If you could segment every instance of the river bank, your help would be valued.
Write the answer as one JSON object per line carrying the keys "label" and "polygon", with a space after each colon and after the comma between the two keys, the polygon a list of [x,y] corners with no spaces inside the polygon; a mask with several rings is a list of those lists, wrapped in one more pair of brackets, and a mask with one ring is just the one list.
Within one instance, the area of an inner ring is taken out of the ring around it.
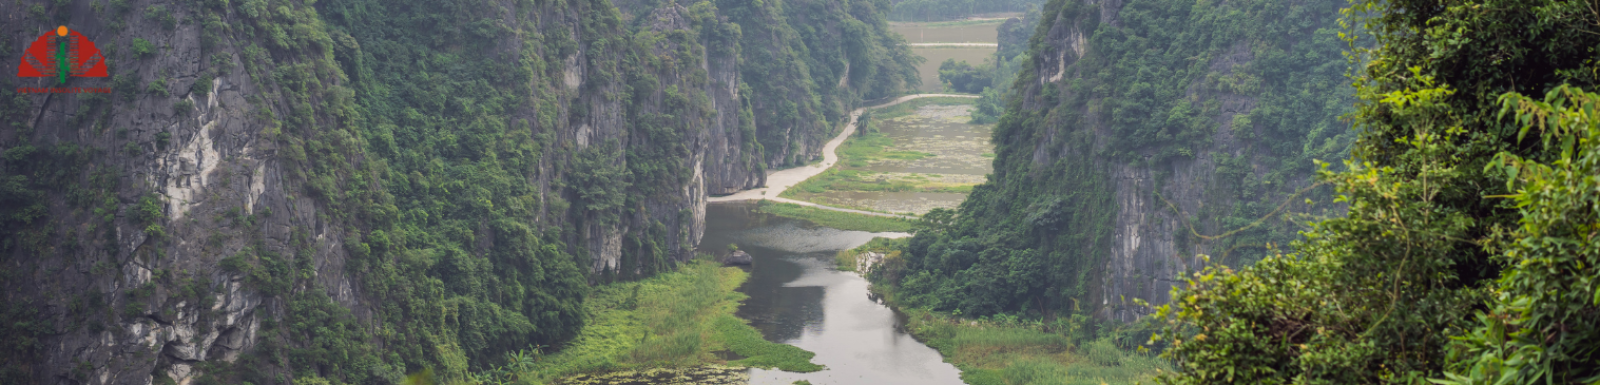
{"label": "river bank", "polygon": [[735,315],[740,303],[750,297],[737,291],[751,275],[740,268],[727,267],[702,259],[683,264],[678,270],[640,281],[609,284],[595,287],[585,303],[588,323],[571,343],[552,355],[540,357],[535,351],[509,358],[511,369],[477,374],[483,380],[528,383],[663,383],[658,378],[694,377],[700,384],[745,384],[749,379],[744,367],[774,368],[794,372],[813,372],[825,368],[811,362],[814,353],[793,346],[766,341],[760,332]]}
{"label": "river bank", "polygon": [[882,236],[889,238],[898,238],[909,237],[911,232],[920,228],[921,224],[913,219],[867,215],[824,209],[796,204],[763,200],[758,203],[759,212],[812,222],[816,224],[842,230],[864,231],[878,233],[887,233]]}
{"label": "river bank", "polygon": [[946,361],[960,368],[962,381],[972,385],[1007,385],[1020,384],[1043,385],[1105,385],[1153,383],[1157,374],[1173,371],[1172,366],[1150,351],[1132,352],[1121,349],[1106,338],[1076,343],[1044,324],[1005,319],[990,319],[974,320],[917,309],[896,308],[907,315],[907,330],[920,341],[938,350]]}
{"label": "river bank", "polygon": [[[1116,332],[1102,332],[1098,338],[1085,338],[1093,327],[1084,319],[1058,319],[1049,323],[1038,320],[1021,320],[1015,317],[964,318],[959,315],[905,307],[897,304],[892,290],[874,282],[871,292],[892,308],[906,315],[904,328],[920,342],[939,351],[945,361],[960,369],[963,382],[972,385],[1109,385],[1153,383],[1157,375],[1174,370],[1172,365],[1154,351],[1137,348],[1130,350],[1119,347],[1112,336]],[[894,264],[899,252],[881,249],[876,251],[889,253],[879,263]]]}

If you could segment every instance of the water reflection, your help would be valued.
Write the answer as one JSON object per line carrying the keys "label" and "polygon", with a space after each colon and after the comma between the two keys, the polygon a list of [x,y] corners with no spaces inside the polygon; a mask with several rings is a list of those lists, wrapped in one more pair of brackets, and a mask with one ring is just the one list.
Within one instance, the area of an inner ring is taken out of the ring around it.
{"label": "water reflection", "polygon": [[916,341],[902,330],[903,321],[891,310],[869,297],[866,281],[856,274],[831,270],[834,252],[862,245],[874,237],[872,233],[838,230],[754,212],[754,204],[714,204],[707,207],[707,231],[702,243],[703,251],[724,253],[730,243],[736,243],[755,258],[750,278],[740,290],[751,297],[737,312],[740,317],[747,319],[771,341],[791,344],[816,353],[813,362],[827,366],[823,371],[805,374],[756,369],[751,371],[751,384],[788,384],[803,379],[815,384],[961,384],[958,370],[943,361],[937,352]]}

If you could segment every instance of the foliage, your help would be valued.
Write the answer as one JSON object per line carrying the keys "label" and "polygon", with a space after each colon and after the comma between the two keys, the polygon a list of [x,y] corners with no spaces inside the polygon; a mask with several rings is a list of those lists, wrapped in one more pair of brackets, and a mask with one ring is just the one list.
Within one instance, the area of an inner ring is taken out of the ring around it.
{"label": "foliage", "polygon": [[971,115],[973,124],[984,124],[995,123],[1005,111],[1005,96],[1011,92],[1012,83],[1004,80],[1014,79],[1025,63],[1032,63],[1027,54],[1031,34],[1038,24],[1041,15],[1039,10],[1030,8],[1021,18],[1010,19],[997,28],[997,41],[999,46],[991,61],[992,65],[985,65],[993,72],[989,77],[994,80],[991,87],[981,90],[980,97],[975,103],[975,108]]}
{"label": "foliage", "polygon": [[[1000,314],[1049,319],[1100,311],[1102,305],[1072,307],[1083,300],[1116,303],[1118,298],[1100,298],[1118,203],[1112,165],[1150,171],[1156,180],[1156,191],[1135,191],[1159,203],[1173,169],[1205,155],[1215,160],[1218,176],[1207,186],[1201,213],[1174,212],[1194,229],[1174,236],[1179,254],[1190,252],[1203,241],[1212,250],[1235,250],[1226,262],[1244,265],[1264,255],[1259,246],[1293,238],[1293,228],[1275,214],[1275,208],[1309,180],[1315,159],[1340,158],[1352,135],[1335,118],[1347,110],[1343,59],[1335,21],[1341,0],[1290,3],[1275,1],[1192,2],[1130,0],[1112,14],[1080,1],[1051,1],[1042,8],[1027,52],[993,66],[1016,70],[1010,89],[991,89],[978,101],[974,121],[999,118],[992,141],[996,146],[993,174],[954,212],[941,213],[940,225],[911,239],[901,265],[887,264],[880,283],[894,285],[907,305],[978,316]],[[1082,52],[1056,47],[1051,30],[1081,35],[1088,46]],[[1223,113],[1221,100],[1249,100],[1255,108],[1247,113]],[[1225,152],[1212,142],[1219,130],[1230,129],[1236,144]],[[1239,228],[1263,218],[1273,225],[1251,227],[1225,237],[1199,238]],[[1249,115],[1248,125],[1218,125],[1218,117]],[[1115,14],[1115,24],[1100,17]]]}
{"label": "foliage", "polygon": [[989,78],[994,75],[987,65],[979,65],[975,67],[965,61],[959,62],[952,59],[939,63],[939,81],[949,88],[960,93],[976,94],[980,93],[994,83],[994,78]]}
{"label": "foliage", "polygon": [[1489,247],[1497,252],[1494,257],[1507,268],[1492,286],[1490,308],[1475,315],[1476,324],[1450,347],[1445,381],[1433,380],[1441,384],[1543,383],[1592,383],[1600,381],[1600,305],[1600,248],[1594,241],[1596,223],[1600,223],[1600,180],[1600,123],[1596,111],[1600,96],[1563,85],[1551,90],[1542,101],[1509,92],[1501,98],[1506,110],[1516,109],[1516,119],[1523,127],[1519,140],[1532,128],[1540,128],[1544,148],[1562,153],[1547,166],[1506,152],[1487,167],[1501,167],[1514,194],[1507,197],[1517,204],[1518,226],[1492,239]]}
{"label": "foliage", "polygon": [[131,45],[131,49],[134,56],[141,58],[145,58],[150,56],[154,53],[155,49],[149,41],[141,38],[133,38]]}
{"label": "foliage", "polygon": [[[112,85],[128,101],[207,93],[236,57],[249,81],[247,103],[253,140],[270,153],[297,214],[286,229],[244,231],[241,242],[214,237],[207,244],[245,246],[220,253],[223,267],[280,307],[263,321],[262,347],[233,364],[205,368],[202,383],[276,383],[279,373],[332,384],[397,382],[398,374],[429,370],[445,381],[463,379],[471,370],[493,367],[529,346],[558,345],[576,335],[585,321],[582,303],[592,279],[633,279],[674,268],[673,257],[689,252],[690,211],[650,212],[682,201],[681,188],[695,179],[692,146],[702,144],[712,106],[701,91],[716,84],[703,66],[738,65],[740,106],[732,106],[745,142],[738,144],[759,173],[763,157],[798,159],[790,140],[821,135],[861,99],[889,96],[916,85],[915,57],[887,27],[882,15],[889,1],[686,2],[688,30],[656,31],[604,0],[493,2],[479,1],[272,0],[198,1],[132,7],[126,0],[108,1],[113,31],[122,30],[124,13],[138,26],[200,33],[199,72],[190,87],[161,70],[142,80],[137,70],[116,74]],[[92,231],[106,254],[118,254],[118,225],[131,225],[158,240],[139,252],[165,256],[168,219],[146,185],[120,186],[129,156],[148,156],[150,147],[165,148],[173,134],[160,132],[153,147],[139,130],[118,126],[112,138],[95,118],[113,113],[105,98],[85,93],[72,122],[112,141],[103,148],[81,147],[31,130],[32,103],[22,94],[0,100],[5,156],[0,162],[0,261],[27,255],[77,255],[75,231]],[[343,251],[344,274],[367,312],[358,317],[330,298],[310,263]],[[620,274],[590,277],[587,242],[618,228],[624,229]],[[791,369],[797,352],[750,342],[749,332],[727,337]],[[8,313],[4,339],[33,345],[35,325]],[[143,37],[130,37],[132,58],[153,58],[162,48]],[[587,145],[574,143],[569,133],[586,124],[603,132]],[[569,57],[583,67],[582,85],[570,88],[564,80]],[[129,308],[142,315],[142,302],[106,304],[109,319]],[[11,374],[18,353],[5,352],[0,377]],[[178,114],[193,114],[192,102],[167,99]],[[94,262],[93,276],[104,276],[118,265]],[[56,207],[74,212],[70,217],[49,217]]]}
{"label": "foliage", "polygon": [[736,268],[724,268],[710,262],[699,261],[683,265],[679,271],[664,273],[645,280],[599,286],[585,303],[585,311],[592,321],[570,344],[559,352],[545,356],[535,355],[533,362],[502,373],[500,377],[524,378],[535,382],[550,381],[576,374],[632,368],[689,366],[720,361],[713,352],[726,349],[746,358],[727,363],[804,372],[815,371],[823,368],[808,361],[814,354],[792,346],[765,341],[758,331],[733,315],[739,303],[747,297],[736,291],[748,274]]}
{"label": "foliage", "polygon": [[963,61],[958,62],[953,59],[948,59],[939,66],[939,79],[947,87],[955,92],[968,93],[981,93],[993,83],[992,72],[987,66],[982,65],[975,67]]}
{"label": "foliage", "polygon": [[[798,153],[800,143],[812,143],[811,151],[816,151],[828,138],[834,123],[847,119],[847,112],[860,101],[898,95],[903,90],[914,89],[921,84],[915,67],[922,59],[912,53],[902,37],[890,31],[882,13],[891,6],[888,0],[853,1],[841,3],[825,0],[804,0],[760,2],[737,0],[718,0],[715,6],[734,23],[740,39],[741,80],[751,88],[742,95],[770,95],[774,98],[755,100],[751,107],[759,143],[765,153],[767,166],[773,168],[806,164],[812,155]],[[837,24],[837,29],[818,27]]]}
{"label": "foliage", "polygon": [[[1584,2],[1530,1],[1508,2],[1359,1],[1347,13],[1347,23],[1374,34],[1378,44],[1353,44],[1354,56],[1370,62],[1357,76],[1358,111],[1351,118],[1363,129],[1347,171],[1321,173],[1349,204],[1349,215],[1320,222],[1295,245],[1298,253],[1274,256],[1241,271],[1213,267],[1197,274],[1159,313],[1173,322],[1160,337],[1175,346],[1167,354],[1183,363],[1181,373],[1163,380],[1167,383],[1418,383],[1450,373],[1447,383],[1505,383],[1594,381],[1593,322],[1572,317],[1593,311],[1593,297],[1575,286],[1595,272],[1575,268],[1591,257],[1584,223],[1594,199],[1571,174],[1593,175],[1583,150],[1521,138],[1528,125],[1536,122],[1560,144],[1592,136],[1593,124],[1575,120],[1573,106],[1593,105],[1593,98],[1570,87],[1593,87],[1597,82],[1595,16]],[[1549,93],[1543,106],[1507,92]],[[1502,119],[1507,109],[1519,111],[1516,119]]]}
{"label": "foliage", "polygon": [[882,254],[884,259],[890,259],[899,258],[901,249],[905,246],[906,238],[891,238],[875,237],[864,245],[851,249],[838,251],[835,256],[835,268],[841,271],[854,271],[865,273],[867,269],[862,268],[863,254],[870,252]]}
{"label": "foliage", "polygon": [[804,206],[790,203],[779,203],[762,200],[757,208],[761,212],[791,218],[809,221],[818,225],[842,230],[876,232],[910,232],[916,230],[918,226],[915,222],[900,218],[877,216],[844,212]]}
{"label": "foliage", "polygon": [[991,319],[967,320],[911,308],[907,313],[907,331],[937,350],[962,371],[961,376],[966,383],[979,385],[1026,384],[1132,384],[1150,381],[1158,372],[1172,369],[1170,364],[1158,358],[1150,351],[1127,351],[1108,338],[1076,342],[1062,334],[1066,331],[1061,326],[1019,321],[1014,318],[999,317]]}

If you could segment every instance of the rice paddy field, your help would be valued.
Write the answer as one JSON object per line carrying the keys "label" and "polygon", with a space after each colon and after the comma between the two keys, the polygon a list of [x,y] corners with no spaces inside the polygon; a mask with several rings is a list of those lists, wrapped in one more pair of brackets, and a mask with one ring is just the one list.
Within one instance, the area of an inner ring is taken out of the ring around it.
{"label": "rice paddy field", "polygon": [[993,47],[912,47],[912,52],[923,57],[927,60],[917,67],[922,83],[918,90],[924,92],[943,92],[943,86],[938,77],[938,66],[947,59],[954,59],[958,61],[965,61],[976,66],[989,59],[997,50]]}
{"label": "rice paddy field", "polygon": [[[980,20],[974,21],[936,22],[931,23],[913,22],[891,22],[891,29],[905,37],[909,43],[996,43],[998,39],[997,28],[1004,20]],[[996,47],[914,47],[912,52],[927,59],[918,68],[922,84],[918,91],[926,92],[941,92],[943,87],[938,78],[938,66],[946,60],[953,59],[977,65],[982,63],[996,52]]]}
{"label": "rice paddy field", "polygon": [[908,43],[997,43],[997,27],[1002,24],[1004,20],[982,20],[973,22],[934,22],[930,23],[918,22],[894,22],[890,23],[891,30],[899,33],[906,38]]}
{"label": "rice paddy field", "polygon": [[928,98],[876,111],[868,120],[867,131],[849,139],[839,147],[840,162],[832,169],[811,178],[784,192],[782,196],[826,205],[890,213],[922,214],[934,208],[954,208],[964,201],[973,186],[984,182],[991,171],[993,146],[989,141],[992,125],[969,124],[972,99],[944,98]]}

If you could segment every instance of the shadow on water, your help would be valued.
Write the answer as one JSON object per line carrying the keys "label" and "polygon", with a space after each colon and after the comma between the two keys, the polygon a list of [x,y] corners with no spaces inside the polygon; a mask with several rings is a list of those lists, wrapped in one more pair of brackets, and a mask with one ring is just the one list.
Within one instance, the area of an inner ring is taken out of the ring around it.
{"label": "shadow on water", "polygon": [[839,230],[755,212],[755,205],[746,203],[720,203],[707,206],[707,229],[701,245],[703,252],[719,255],[725,254],[729,244],[736,244],[754,258],[749,279],[739,290],[750,296],[736,314],[749,321],[770,341],[791,344],[816,353],[813,362],[827,366],[825,370],[812,373],[792,373],[773,370],[752,369],[750,375],[751,384],[790,384],[798,379],[815,384],[961,384],[958,370],[944,361],[936,351],[916,341],[902,330],[904,319],[869,294],[867,281],[853,273],[836,271],[832,268],[835,252],[864,244],[874,238],[873,233]]}

